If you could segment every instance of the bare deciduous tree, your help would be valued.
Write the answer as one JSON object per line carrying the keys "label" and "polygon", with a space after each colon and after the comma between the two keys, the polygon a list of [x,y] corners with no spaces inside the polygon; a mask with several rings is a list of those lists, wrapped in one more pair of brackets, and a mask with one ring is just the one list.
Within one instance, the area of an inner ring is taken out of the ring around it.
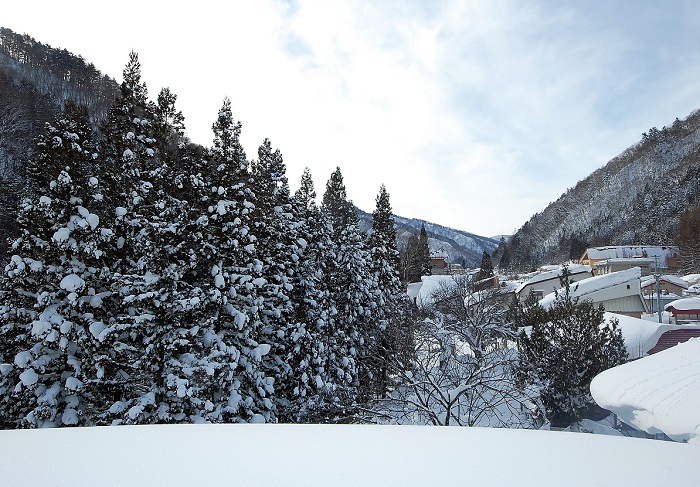
{"label": "bare deciduous tree", "polygon": [[415,424],[511,427],[533,427],[534,421],[530,409],[535,408],[537,391],[519,388],[516,382],[514,367],[517,360],[517,351],[514,346],[514,331],[506,319],[508,297],[497,289],[474,292],[472,282],[466,277],[460,277],[438,289],[432,296],[432,304],[424,310],[425,316],[416,326],[414,338],[415,352],[411,365],[397,361],[391,364],[396,386],[387,397],[376,402],[372,412],[379,420]]}

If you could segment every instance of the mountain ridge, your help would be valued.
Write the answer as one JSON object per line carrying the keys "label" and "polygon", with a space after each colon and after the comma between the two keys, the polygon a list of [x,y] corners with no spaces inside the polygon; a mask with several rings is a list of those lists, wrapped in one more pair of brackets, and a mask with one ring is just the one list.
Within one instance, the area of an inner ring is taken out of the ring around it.
{"label": "mountain ridge", "polygon": [[543,264],[557,263],[578,258],[586,248],[591,246],[644,244],[651,245],[669,245],[674,243],[678,232],[678,222],[682,213],[700,201],[700,110],[695,110],[683,120],[676,119],[672,124],[661,129],[653,128],[643,134],[641,140],[627,149],[569,189],[542,211],[532,216],[511,238],[505,251],[496,258],[515,268],[528,270]]}
{"label": "mountain ridge", "polygon": [[[483,252],[494,253],[500,241],[487,237],[481,236],[475,234],[419,219],[405,217],[394,215],[395,226],[397,233],[397,239],[400,247],[405,244],[410,235],[420,233],[421,226],[424,225],[429,238],[429,247],[431,251],[443,250],[450,263],[458,263],[466,267],[478,267],[481,261]],[[372,226],[372,215],[357,208],[358,215],[360,219],[361,229],[367,232]]]}

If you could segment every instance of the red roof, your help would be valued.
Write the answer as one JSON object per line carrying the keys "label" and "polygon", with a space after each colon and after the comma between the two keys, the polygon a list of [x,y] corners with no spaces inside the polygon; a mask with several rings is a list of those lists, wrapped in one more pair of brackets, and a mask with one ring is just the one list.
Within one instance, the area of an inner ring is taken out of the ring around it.
{"label": "red roof", "polygon": [[700,337],[700,329],[690,329],[686,330],[671,330],[664,333],[660,336],[655,346],[648,351],[648,354],[653,354],[672,347],[680,343],[684,343],[692,338]]}

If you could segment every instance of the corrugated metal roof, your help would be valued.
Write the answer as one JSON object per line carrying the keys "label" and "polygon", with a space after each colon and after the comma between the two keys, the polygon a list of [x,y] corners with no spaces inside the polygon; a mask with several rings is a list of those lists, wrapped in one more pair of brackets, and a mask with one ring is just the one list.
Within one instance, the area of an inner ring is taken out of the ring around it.
{"label": "corrugated metal roof", "polygon": [[660,336],[656,345],[648,351],[648,354],[653,354],[672,347],[680,343],[686,342],[692,338],[700,337],[700,329],[690,329],[686,330],[672,330],[664,333]]}

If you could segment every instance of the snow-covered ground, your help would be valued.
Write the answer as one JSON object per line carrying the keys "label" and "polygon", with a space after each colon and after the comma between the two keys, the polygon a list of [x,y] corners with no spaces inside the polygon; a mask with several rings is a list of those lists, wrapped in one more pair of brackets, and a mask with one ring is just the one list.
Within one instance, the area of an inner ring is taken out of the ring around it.
{"label": "snow-covered ground", "polygon": [[130,485],[206,486],[223,485],[288,486],[419,486],[442,485],[516,486],[622,486],[658,485],[697,486],[700,478],[700,446],[620,437],[560,432],[448,427],[331,425],[157,425],[153,426],[133,426],[0,431],[0,484],[11,486],[93,486]]}
{"label": "snow-covered ground", "polygon": [[624,422],[649,433],[664,433],[674,440],[700,443],[700,338],[691,340],[650,356],[606,370],[594,378],[590,387],[592,396],[600,406],[615,413]]}

